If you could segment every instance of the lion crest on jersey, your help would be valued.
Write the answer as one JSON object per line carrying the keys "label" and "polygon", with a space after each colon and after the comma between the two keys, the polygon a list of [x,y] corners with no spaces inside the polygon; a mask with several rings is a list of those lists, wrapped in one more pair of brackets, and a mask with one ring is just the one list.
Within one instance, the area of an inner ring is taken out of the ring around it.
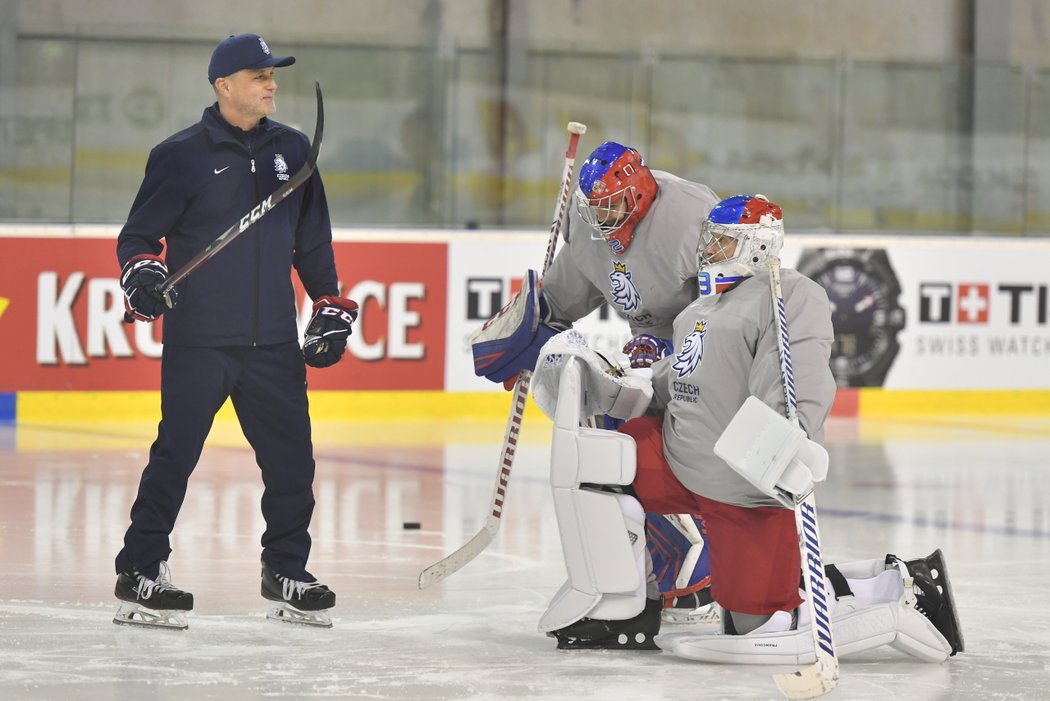
{"label": "lion crest on jersey", "polygon": [[676,354],[672,367],[677,373],[678,378],[683,378],[693,373],[701,363],[704,349],[704,338],[706,334],[706,319],[701,319],[695,323],[694,329],[684,339],[680,351]]}
{"label": "lion crest on jersey", "polygon": [[282,153],[276,153],[274,159],[274,167],[277,179],[284,181],[288,181],[291,177],[288,173],[289,168]]}
{"label": "lion crest on jersey", "polygon": [[631,272],[627,270],[625,263],[616,260],[613,264],[613,270],[609,275],[613,300],[624,312],[632,312],[639,308],[641,299],[639,293],[632,280]]}

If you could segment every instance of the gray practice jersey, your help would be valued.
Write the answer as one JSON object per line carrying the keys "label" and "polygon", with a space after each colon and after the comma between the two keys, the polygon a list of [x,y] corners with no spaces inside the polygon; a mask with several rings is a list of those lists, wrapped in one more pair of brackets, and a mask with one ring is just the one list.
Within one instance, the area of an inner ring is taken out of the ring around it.
{"label": "gray practice jersey", "polygon": [[696,297],[697,250],[701,223],[720,199],[709,187],[681,179],[669,173],[652,170],[659,189],[651,208],[635,229],[631,243],[622,255],[613,254],[608,244],[581,219],[575,207],[570,208],[569,241],[559,252],[542,281],[542,292],[552,312],[552,320],[570,324],[585,316],[607,301],[613,311],[626,318],[634,335],[645,333],[670,339],[674,317]]}
{"label": "gray practice jersey", "polygon": [[[768,272],[764,271],[713,299],[695,301],[675,319],[673,340],[676,353],[653,364],[654,406],[665,408],[663,428],[664,453],[675,475],[689,490],[717,501],[744,506],[775,506],[779,503],[756,489],[713,452],[713,446],[748,395],[754,395],[783,415],[785,404]],[[829,364],[833,333],[829,301],[823,288],[794,270],[783,269],[782,281],[800,423],[812,440],[822,441],[824,422],[830,410],[837,389]]]}

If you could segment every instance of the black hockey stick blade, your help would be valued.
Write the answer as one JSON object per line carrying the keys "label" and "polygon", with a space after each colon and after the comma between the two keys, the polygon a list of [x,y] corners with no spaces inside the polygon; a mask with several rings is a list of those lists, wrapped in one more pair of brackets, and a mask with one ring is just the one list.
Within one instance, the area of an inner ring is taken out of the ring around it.
{"label": "black hockey stick blade", "polygon": [[[176,285],[194,272],[245,231],[309,179],[316,167],[316,163],[323,137],[324,121],[323,99],[319,83],[315,81],[316,103],[316,121],[313,139],[305,163],[291,178],[239,219],[204,249],[197,254],[181,268],[157,285],[155,289],[166,298]],[[125,313],[125,322],[132,323],[133,319],[130,314]]]}

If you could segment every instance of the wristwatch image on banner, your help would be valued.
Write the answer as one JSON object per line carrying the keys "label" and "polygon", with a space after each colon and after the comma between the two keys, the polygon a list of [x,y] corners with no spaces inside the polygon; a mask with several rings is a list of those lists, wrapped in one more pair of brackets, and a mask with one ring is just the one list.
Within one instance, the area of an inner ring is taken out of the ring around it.
{"label": "wristwatch image on banner", "polygon": [[900,348],[897,336],[905,324],[905,313],[899,302],[900,284],[884,249],[842,249],[823,248],[804,250],[795,268],[825,288],[831,304],[834,335],[830,365],[838,387],[881,387]]}

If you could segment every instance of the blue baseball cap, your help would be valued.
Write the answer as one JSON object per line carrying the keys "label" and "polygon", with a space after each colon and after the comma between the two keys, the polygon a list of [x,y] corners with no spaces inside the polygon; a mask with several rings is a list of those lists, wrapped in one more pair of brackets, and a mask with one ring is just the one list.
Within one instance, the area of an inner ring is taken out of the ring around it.
{"label": "blue baseball cap", "polygon": [[225,77],[244,69],[260,69],[270,67],[284,67],[294,64],[296,59],[290,56],[273,56],[266,42],[259,36],[254,34],[239,34],[230,36],[217,45],[212,54],[208,70],[208,81],[213,84],[219,77]]}

